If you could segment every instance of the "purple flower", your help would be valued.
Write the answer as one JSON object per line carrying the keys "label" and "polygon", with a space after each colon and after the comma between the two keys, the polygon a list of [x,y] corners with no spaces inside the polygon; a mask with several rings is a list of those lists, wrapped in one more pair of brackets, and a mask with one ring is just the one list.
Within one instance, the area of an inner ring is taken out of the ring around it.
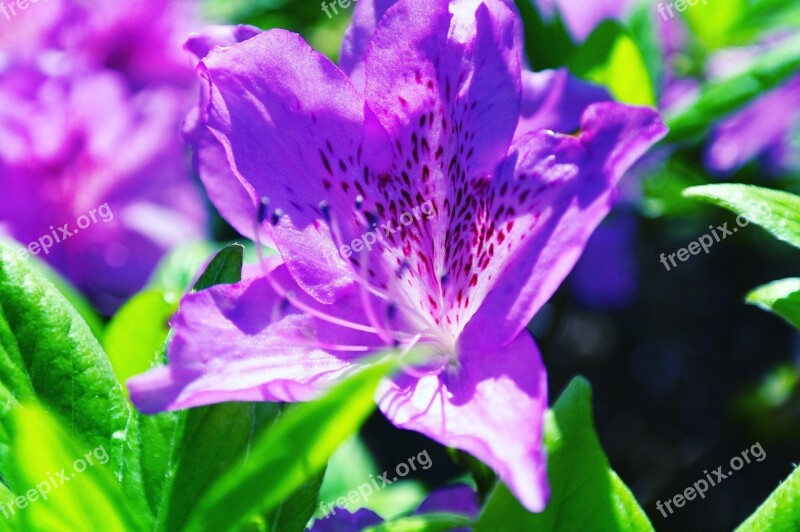
{"label": "purple flower", "polygon": [[359,509],[355,512],[351,512],[347,509],[339,508],[336,513],[328,517],[315,520],[308,532],[360,532],[368,528],[381,524],[383,520],[379,515],[369,509],[363,508]]}
{"label": "purple flower", "polygon": [[184,150],[177,135],[184,94],[164,88],[130,93],[125,78],[109,71],[82,75],[53,75],[28,67],[16,67],[0,72],[0,189],[0,232],[13,237],[74,282],[105,312],[112,312],[119,303],[142,287],[164,251],[178,243],[201,237],[205,215],[199,192],[187,176]]}
{"label": "purple flower", "polygon": [[772,173],[779,173],[791,168],[800,168],[800,162],[791,146],[791,134],[800,128],[800,76],[795,76],[776,88],[764,94],[746,106],[720,122],[713,131],[710,142],[705,154],[705,165],[714,173],[724,175],[734,172],[752,160],[760,158],[764,167]]}
{"label": "purple flower", "polygon": [[26,11],[19,11],[7,22],[0,16],[4,34],[0,44],[0,51],[10,52],[17,59],[33,59],[43,50],[65,51],[74,67],[85,71],[108,69],[120,71],[138,88],[156,83],[191,88],[195,82],[191,59],[182,49],[181,44],[189,33],[202,27],[195,3],[185,0],[102,0],[90,2],[85,0],[43,0],[38,4],[30,4]]}
{"label": "purple flower", "polygon": [[479,510],[479,506],[476,494],[470,486],[462,484],[444,487],[436,490],[429,494],[422,502],[413,514],[420,515],[431,513],[448,513],[464,515],[472,518],[477,517]]}
{"label": "purple flower", "polygon": [[576,299],[584,306],[601,309],[625,308],[635,302],[638,290],[638,265],[636,261],[636,237],[638,230],[638,220],[635,214],[623,211],[608,219],[598,228],[586,247],[585,251],[571,275],[571,288]]}
{"label": "purple flower", "polygon": [[[212,47],[209,36],[195,38],[196,48],[210,51],[197,67],[205,87],[189,136],[196,150],[196,161],[214,203],[248,238],[268,233],[283,259],[266,262],[260,275],[186,296],[173,322],[175,336],[169,351],[169,365],[128,381],[133,401],[145,413],[224,401],[295,401],[312,399],[332,383],[360,367],[365,356],[394,348],[404,371],[381,384],[375,401],[397,427],[419,431],[445,445],[463,449],[493,467],[527,508],[541,512],[548,498],[541,420],[547,405],[546,376],[538,350],[524,327],[574,266],[592,232],[609,209],[617,180],[666,130],[655,111],[604,101],[584,109],[578,130],[559,133],[540,128],[515,137],[523,103],[531,98],[521,80],[521,37],[514,11],[501,1],[400,0],[382,15],[369,41],[350,42],[344,50],[343,71],[308,46],[298,35],[273,29],[232,45],[233,30],[223,34],[223,46]],[[360,0],[356,21],[375,7],[367,0]]]}

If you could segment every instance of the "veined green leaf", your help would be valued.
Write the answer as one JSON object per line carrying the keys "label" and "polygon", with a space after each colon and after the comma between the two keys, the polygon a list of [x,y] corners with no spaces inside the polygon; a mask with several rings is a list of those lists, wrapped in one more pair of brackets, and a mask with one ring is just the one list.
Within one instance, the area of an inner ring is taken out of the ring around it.
{"label": "veined green leaf", "polygon": [[299,405],[271,430],[257,439],[251,447],[248,459],[242,467],[228,472],[214,484],[195,510],[187,529],[191,531],[232,529],[256,514],[267,511],[284,499],[321,471],[336,448],[356,431],[375,407],[373,396],[380,379],[394,367],[394,362],[384,361],[369,366],[338,385],[318,401]]}
{"label": "veined green leaf", "polygon": [[[161,442],[165,452],[171,452],[168,483],[164,488],[164,494],[158,511],[157,530],[177,530],[186,524],[195,506],[208,489],[225,471],[238,469],[245,462],[253,438],[273,422],[280,412],[280,405],[273,403],[225,403],[197,408],[177,414],[178,418],[173,427],[173,438]],[[213,257],[194,285],[193,290],[202,290],[220,284],[237,282],[241,279],[244,247],[234,244],[224,248]],[[161,335],[166,336],[166,328]]]}
{"label": "veined green leaf", "polygon": [[800,248],[800,197],[786,192],[741,184],[715,184],[688,188],[684,192],[685,196],[707,202],[727,209],[762,227],[779,239]]}
{"label": "veined green leaf", "polygon": [[755,305],[761,308],[772,312],[782,317],[796,328],[800,329],[800,278],[790,278],[773,282],[755,289],[748,294],[746,299],[747,303]]}
{"label": "veined green leaf", "polygon": [[[109,467],[122,482],[125,494],[144,519],[149,515],[141,483],[141,473],[138,462],[138,436],[131,420],[133,413],[104,352],[84,321],[59,291],[29,264],[17,258],[11,249],[0,245],[0,395],[5,399],[3,410],[5,415],[20,402],[40,402],[65,425],[70,434],[77,435],[90,447],[104,445],[110,456]],[[1,434],[9,435],[8,417],[3,417]],[[0,463],[7,462],[8,456],[0,456]]]}
{"label": "veined green leaf", "polygon": [[231,244],[218,252],[212,259],[195,284],[193,290],[198,291],[220,284],[232,284],[241,280],[244,257],[244,246],[237,244]]}
{"label": "veined green leaf", "polygon": [[324,475],[324,471],[314,476],[291,495],[280,503],[272,508],[263,519],[268,526],[268,530],[286,532],[304,532],[316,509],[320,489]]}
{"label": "veined green leaf", "polygon": [[796,467],[790,475],[742,525],[735,532],[792,531],[800,530],[800,467]]}
{"label": "veined green leaf", "polygon": [[[74,286],[60,274],[43,261],[33,257],[28,256],[27,260],[30,266],[37,271],[57,288],[67,300],[78,312],[87,324],[94,335],[99,339],[102,337],[104,324],[102,320],[90,303],[78,291]],[[0,243],[8,246],[12,251],[16,252],[22,248],[22,245],[15,241],[0,237]]]}
{"label": "veined green leaf", "polygon": [[275,403],[226,403],[192,409],[185,413],[185,424],[181,430],[180,443],[176,450],[169,496],[164,501],[165,507],[162,511],[164,530],[179,530],[190,518],[194,508],[210,486],[228,470],[235,471],[243,465],[253,439],[265,426],[269,426],[279,414],[280,406]]}
{"label": "veined green leaf", "polygon": [[13,502],[3,506],[3,511],[13,515],[17,530],[35,532],[43,531],[134,532],[146,529],[129,506],[127,498],[122,492],[119,483],[105,464],[111,459],[104,446],[89,447],[78,443],[60,427],[58,423],[38,406],[21,406],[14,410],[14,451],[10,469],[12,486],[18,495]]}
{"label": "veined green leaf", "polygon": [[551,490],[551,498],[544,512],[537,514],[528,512],[514,497],[504,484],[500,484],[489,499],[475,527],[475,532],[493,532],[499,530],[524,530],[528,532],[572,530],[633,531],[652,531],[653,527],[629,490],[611,469],[594,430],[591,408],[591,389],[588,382],[579,377],[573,380],[546,416],[544,441],[548,451],[548,474]]}

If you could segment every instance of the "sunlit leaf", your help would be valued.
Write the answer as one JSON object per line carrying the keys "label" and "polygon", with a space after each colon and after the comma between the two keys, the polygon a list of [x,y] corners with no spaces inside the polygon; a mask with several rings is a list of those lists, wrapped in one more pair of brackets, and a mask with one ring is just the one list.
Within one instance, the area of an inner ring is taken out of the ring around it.
{"label": "sunlit leaf", "polygon": [[13,512],[17,530],[35,532],[45,531],[134,532],[145,529],[120,488],[120,484],[106,465],[110,458],[104,446],[91,447],[78,443],[60,427],[56,421],[38,407],[24,406],[14,410],[14,452],[10,467],[12,488],[18,495],[11,506],[4,506],[9,513]]}
{"label": "sunlit leaf", "polygon": [[385,361],[370,366],[335,387],[320,400],[298,406],[271,430],[255,440],[250,449],[248,459],[243,467],[228,472],[212,487],[196,508],[187,529],[191,531],[232,529],[256,513],[265,512],[295,491],[323,468],[336,448],[356,431],[375,407],[373,396],[380,380],[394,365]]}
{"label": "sunlit leaf", "polygon": [[[126,495],[144,518],[149,515],[141,482],[141,474],[138,458],[138,436],[131,422],[131,408],[104,352],[84,321],[59,291],[26,261],[18,259],[10,248],[0,245],[0,394],[3,400],[0,436],[10,434],[8,413],[19,403],[40,402],[56,415],[70,433],[78,436],[89,446],[104,445],[110,456],[109,468],[120,478],[126,478],[123,487]],[[0,445],[0,453],[9,450],[7,441]],[[8,459],[0,455],[0,465]]]}
{"label": "sunlit leaf", "polygon": [[548,474],[551,490],[551,498],[544,512],[536,514],[527,511],[503,484],[499,485],[488,501],[475,527],[475,532],[492,532],[500,530],[523,530],[527,532],[573,530],[636,531],[651,531],[652,526],[631,492],[610,468],[594,430],[591,408],[591,387],[583,378],[576,378],[570,384],[546,416],[544,440],[548,451]]}
{"label": "sunlit leaf", "polygon": [[653,82],[645,64],[643,55],[634,41],[624,28],[617,21],[607,20],[599,25],[586,41],[576,52],[570,61],[570,70],[584,78],[607,87],[614,97],[619,101],[635,105],[645,105],[654,106],[656,102],[655,92]]}
{"label": "sunlit leaf", "polygon": [[686,197],[698,199],[727,209],[739,215],[769,231],[775,237],[796,247],[800,247],[800,197],[786,192],[747,185],[737,184],[716,184],[688,188],[683,192]]}
{"label": "sunlit leaf", "polygon": [[672,8],[677,16],[680,16],[676,6],[681,5],[685,6],[682,12],[693,32],[708,49],[714,49],[731,43],[731,37],[736,26],[742,19],[747,4],[747,0],[694,0],[695,6],[684,0],[678,2],[663,2]]}
{"label": "sunlit leaf", "polygon": [[746,301],[751,304],[772,312],[782,317],[795,327],[800,329],[800,278],[790,278],[773,282],[755,289],[748,294]]}
{"label": "sunlit leaf", "polygon": [[793,471],[768,498],[735,532],[791,531],[800,530],[800,468],[796,467]]}
{"label": "sunlit leaf", "polygon": [[450,530],[467,528],[471,523],[471,519],[461,515],[441,513],[432,513],[428,514],[406,517],[383,523],[379,525],[365,529],[365,532],[445,532]]}
{"label": "sunlit leaf", "polygon": [[156,360],[160,360],[162,348],[168,332],[168,321],[177,308],[177,294],[153,290],[139,293],[129,300],[117,313],[107,327],[104,338],[103,344],[118,380],[123,383],[130,377],[144,372],[150,368]]}

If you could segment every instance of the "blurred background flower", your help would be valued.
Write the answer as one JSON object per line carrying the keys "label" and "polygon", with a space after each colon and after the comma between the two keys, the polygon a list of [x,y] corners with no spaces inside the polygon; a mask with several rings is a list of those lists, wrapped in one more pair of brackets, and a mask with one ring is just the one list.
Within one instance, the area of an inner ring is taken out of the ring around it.
{"label": "blurred background flower", "polygon": [[[0,45],[0,186],[5,191],[0,200],[0,230],[26,246],[48,234],[55,240],[71,235],[46,250],[31,249],[77,286],[106,315],[141,288],[165,252],[180,243],[202,238],[207,217],[199,189],[192,180],[187,152],[179,135],[181,124],[196,95],[192,62],[180,45],[190,31],[201,27],[195,2],[88,2],[56,0],[20,10],[12,20],[4,22]],[[106,203],[114,218],[88,226],[82,231],[76,224],[79,217]],[[58,228],[69,224],[63,236]]]}

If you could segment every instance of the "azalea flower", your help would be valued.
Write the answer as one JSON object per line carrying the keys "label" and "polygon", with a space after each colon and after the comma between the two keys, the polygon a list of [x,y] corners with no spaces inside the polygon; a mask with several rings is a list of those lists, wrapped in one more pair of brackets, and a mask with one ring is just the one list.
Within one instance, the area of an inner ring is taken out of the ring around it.
{"label": "azalea flower", "polygon": [[[242,281],[187,295],[173,321],[174,339],[168,351],[169,365],[128,381],[132,400],[145,413],[226,401],[308,401],[388,347],[400,361],[403,371],[383,381],[375,397],[379,408],[396,426],[421,432],[442,444],[467,451],[491,466],[528,509],[541,512],[549,498],[541,424],[547,405],[547,379],[541,356],[525,326],[564,279],[613,201],[617,180],[666,130],[655,110],[601,101],[578,111],[533,89],[552,86],[522,74],[520,27],[514,11],[501,1],[400,0],[382,13],[376,3],[360,0],[339,68],[297,36],[284,30],[216,29],[190,40],[189,49],[206,53],[197,66],[204,88],[199,109],[189,120],[187,136],[196,150],[196,165],[216,206],[246,237],[273,242],[281,256],[263,261],[261,272],[247,271]],[[579,127],[560,132],[535,127],[530,101],[580,118]]]}
{"label": "azalea flower", "polygon": [[793,143],[793,138],[800,130],[800,76],[794,76],[775,88],[760,96],[752,102],[719,122],[713,131],[703,160],[710,171],[719,175],[729,175],[753,160],[759,160],[763,169],[774,175],[790,170],[800,169],[800,158]]}
{"label": "azalea flower", "polygon": [[205,214],[199,191],[189,178],[184,150],[176,134],[180,127],[177,117],[183,107],[183,97],[168,89],[130,92],[126,79],[116,72],[104,71],[82,75],[58,75],[22,66],[0,71],[0,189],[0,233],[12,237],[66,276],[104,312],[109,313],[142,287],[164,252],[179,243],[202,238]]}
{"label": "azalea flower", "polygon": [[[5,26],[0,41],[0,185],[6,192],[0,200],[0,234],[13,237],[72,281],[103,313],[110,314],[126,299],[142,288],[165,251],[181,243],[203,238],[206,215],[200,192],[192,181],[186,150],[179,136],[181,124],[192,103],[196,85],[191,56],[179,44],[197,20],[186,1],[115,1],[49,0],[17,13],[13,24]],[[101,220],[97,214],[101,207],[106,216]]]}
{"label": "azalea flower", "polygon": [[180,47],[186,35],[203,27],[196,3],[188,0],[43,0],[39,5],[30,5],[28,10],[19,12],[11,24],[5,24],[0,42],[0,50],[8,53],[16,60],[36,61],[43,51],[66,52],[72,68],[86,72],[103,69],[120,71],[137,88],[158,84],[193,89],[195,82],[191,59]]}

